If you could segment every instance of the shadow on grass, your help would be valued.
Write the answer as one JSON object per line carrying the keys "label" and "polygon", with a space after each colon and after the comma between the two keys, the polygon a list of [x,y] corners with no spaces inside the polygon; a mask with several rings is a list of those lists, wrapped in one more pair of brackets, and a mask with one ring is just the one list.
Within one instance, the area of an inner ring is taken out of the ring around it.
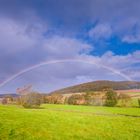
{"label": "shadow on grass", "polygon": [[22,107],[25,109],[45,109],[45,107]]}

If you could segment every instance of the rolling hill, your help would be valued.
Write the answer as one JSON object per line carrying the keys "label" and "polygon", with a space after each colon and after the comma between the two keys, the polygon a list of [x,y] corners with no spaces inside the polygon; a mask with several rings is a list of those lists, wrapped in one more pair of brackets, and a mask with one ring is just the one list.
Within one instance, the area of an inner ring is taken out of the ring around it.
{"label": "rolling hill", "polygon": [[56,93],[61,94],[82,92],[93,91],[99,91],[104,88],[107,87],[111,88],[115,90],[123,90],[136,89],[140,89],[140,82],[132,81],[107,81],[103,80],[105,81],[95,81],[81,84],[73,86],[58,90],[52,92],[49,94],[54,94]]}

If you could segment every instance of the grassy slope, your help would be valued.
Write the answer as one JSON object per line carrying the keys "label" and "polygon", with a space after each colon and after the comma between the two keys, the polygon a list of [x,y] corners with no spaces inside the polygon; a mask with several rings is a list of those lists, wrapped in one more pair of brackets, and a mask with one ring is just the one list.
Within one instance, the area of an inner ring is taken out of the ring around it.
{"label": "grassy slope", "polygon": [[[113,116],[113,114],[123,114],[136,115],[140,116],[140,108],[113,108],[101,107],[81,106],[59,105],[43,105],[44,109],[24,109],[17,106],[4,106],[0,105],[0,140],[134,140],[140,140],[140,118],[123,116]],[[112,114],[110,115],[102,115],[104,114]]]}

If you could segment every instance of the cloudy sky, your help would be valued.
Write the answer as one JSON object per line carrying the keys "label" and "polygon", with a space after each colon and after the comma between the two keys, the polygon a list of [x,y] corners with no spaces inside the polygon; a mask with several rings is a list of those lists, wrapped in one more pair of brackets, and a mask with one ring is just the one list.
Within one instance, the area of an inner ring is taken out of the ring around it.
{"label": "cloudy sky", "polygon": [[140,7],[140,0],[61,0],[0,0],[0,93],[15,92],[16,88],[28,84],[32,84],[35,90],[46,92],[76,84],[97,80],[131,80],[140,81]]}

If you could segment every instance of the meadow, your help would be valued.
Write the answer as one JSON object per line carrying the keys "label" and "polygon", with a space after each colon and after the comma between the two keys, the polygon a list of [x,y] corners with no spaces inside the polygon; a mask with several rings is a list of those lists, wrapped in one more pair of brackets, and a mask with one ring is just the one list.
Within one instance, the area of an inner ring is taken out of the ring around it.
{"label": "meadow", "polygon": [[140,140],[140,108],[130,108],[108,107],[99,107],[87,106],[61,105],[47,104],[43,104],[40,109],[25,109],[20,106],[12,105],[0,105],[0,140]]}

